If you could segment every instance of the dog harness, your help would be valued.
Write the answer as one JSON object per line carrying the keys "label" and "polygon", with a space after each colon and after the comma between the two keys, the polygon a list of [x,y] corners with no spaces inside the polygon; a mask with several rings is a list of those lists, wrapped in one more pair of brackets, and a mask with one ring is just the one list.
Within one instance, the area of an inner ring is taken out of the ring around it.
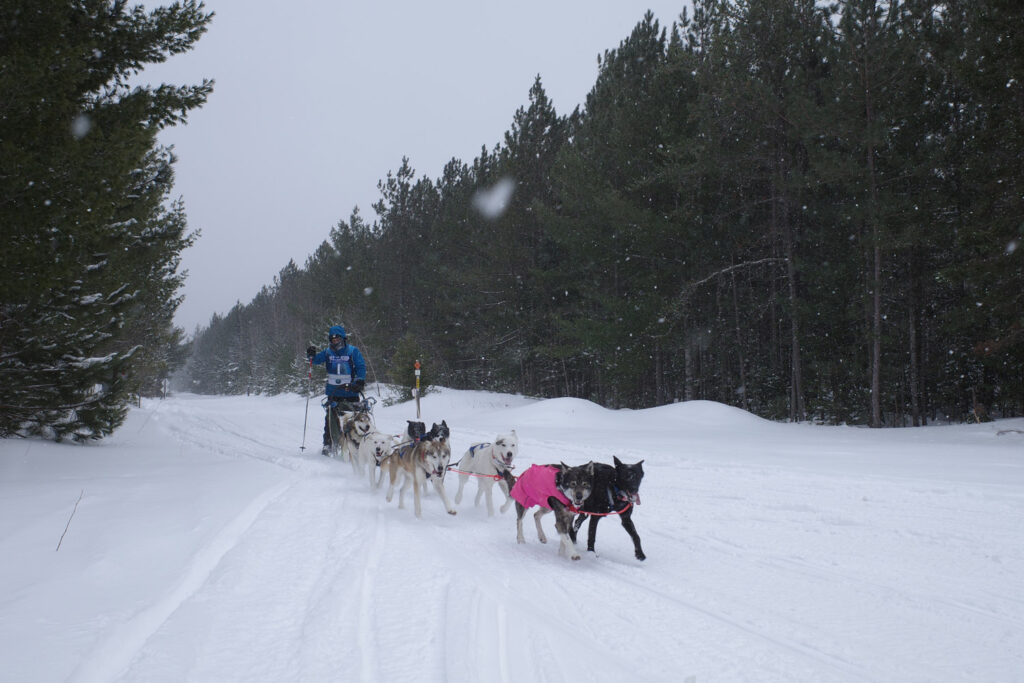
{"label": "dog harness", "polygon": [[549,465],[531,465],[518,479],[510,493],[511,497],[521,504],[525,509],[537,505],[549,509],[548,498],[552,495],[567,506],[571,506],[569,499],[556,487],[556,476],[558,472],[558,467]]}
{"label": "dog harness", "polygon": [[474,444],[469,447],[468,451],[471,457],[475,457],[477,450],[490,446],[492,444],[484,442],[486,443],[480,443]]}
{"label": "dog harness", "polygon": [[[492,475],[466,471],[458,469],[458,464],[454,465],[450,465],[447,469],[456,473],[481,478],[491,479],[498,482],[504,478],[502,474],[496,474]],[[496,472],[502,473],[513,468],[510,466],[506,467],[504,461],[492,453],[491,460]],[[468,450],[468,454],[471,458],[475,458],[477,454],[476,451],[483,448],[491,446],[491,444],[486,442],[471,445]]]}
{"label": "dog harness", "polygon": [[[514,466],[507,463],[500,455],[492,449],[491,454],[491,462],[497,472],[502,472],[508,469],[514,469]],[[475,458],[477,454],[476,451],[482,449],[493,446],[491,443],[486,442],[484,443],[478,443],[470,446],[468,453],[471,458]],[[503,478],[498,476],[491,477],[497,480]],[[487,477],[492,475],[483,475]]]}

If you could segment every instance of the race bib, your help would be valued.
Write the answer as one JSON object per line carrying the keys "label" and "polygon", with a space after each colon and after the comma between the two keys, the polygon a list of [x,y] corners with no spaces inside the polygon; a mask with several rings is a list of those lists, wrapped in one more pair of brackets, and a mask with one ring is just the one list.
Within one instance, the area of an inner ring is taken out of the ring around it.
{"label": "race bib", "polygon": [[329,385],[338,386],[352,383],[352,377],[350,369],[349,356],[344,356],[337,356],[330,358],[327,381]]}

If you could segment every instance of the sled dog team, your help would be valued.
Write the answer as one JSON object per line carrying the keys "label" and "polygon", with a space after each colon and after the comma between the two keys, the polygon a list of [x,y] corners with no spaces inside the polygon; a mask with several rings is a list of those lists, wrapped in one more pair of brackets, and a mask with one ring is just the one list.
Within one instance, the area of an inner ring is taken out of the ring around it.
{"label": "sled dog team", "polygon": [[476,443],[455,464],[451,466],[450,431],[445,420],[427,430],[423,422],[409,421],[405,434],[397,436],[378,432],[368,410],[342,413],[339,457],[350,461],[356,475],[367,476],[371,488],[378,489],[388,476],[387,502],[392,502],[395,489],[399,484],[399,508],[404,508],[405,493],[412,488],[415,516],[421,517],[421,493],[431,481],[448,514],[457,514],[443,485],[448,470],[458,473],[459,481],[454,503],[461,503],[465,486],[471,476],[477,480],[476,505],[485,500],[489,517],[494,515],[492,488],[496,482],[506,498],[500,509],[503,514],[514,502],[517,516],[517,543],[524,543],[523,518],[530,508],[539,507],[533,515],[540,543],[548,542],[540,520],[548,512],[555,512],[555,525],[560,541],[559,554],[574,560],[581,559],[576,544],[577,532],[589,517],[587,549],[594,552],[597,525],[603,516],[617,515],[633,542],[636,559],[645,560],[639,536],[631,518],[634,506],[640,504],[639,489],[643,476],[642,461],[627,465],[614,456],[612,465],[592,462],[571,467],[563,463],[531,466],[517,478],[512,472],[518,451],[518,438],[515,431],[497,436],[493,443]]}

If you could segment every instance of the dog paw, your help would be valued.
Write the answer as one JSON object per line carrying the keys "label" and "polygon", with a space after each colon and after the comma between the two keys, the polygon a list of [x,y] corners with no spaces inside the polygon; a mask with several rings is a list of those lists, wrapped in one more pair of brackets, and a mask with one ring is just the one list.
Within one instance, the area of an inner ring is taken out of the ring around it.
{"label": "dog paw", "polygon": [[646,557],[644,553],[638,551],[635,556],[638,560],[642,561],[646,559]]}
{"label": "dog paw", "polygon": [[577,561],[581,559],[581,557],[579,554],[575,554],[571,556],[570,559],[574,561]]}
{"label": "dog paw", "polygon": [[456,515],[457,513],[457,511],[453,509],[451,509],[446,512],[451,515]]}

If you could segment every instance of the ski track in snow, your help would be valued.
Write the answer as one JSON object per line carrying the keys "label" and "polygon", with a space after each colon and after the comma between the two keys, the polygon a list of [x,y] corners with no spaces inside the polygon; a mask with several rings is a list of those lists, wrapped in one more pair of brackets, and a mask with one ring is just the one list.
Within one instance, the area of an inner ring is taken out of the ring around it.
{"label": "ski track in snow", "polygon": [[[456,516],[447,515],[431,486],[423,498],[423,519],[384,500],[386,483],[375,491],[345,463],[324,458],[312,450],[321,434],[316,414],[304,454],[294,442],[294,414],[273,407],[299,405],[295,399],[201,400],[193,397],[150,404],[141,430],[155,431],[191,450],[237,461],[259,460],[281,468],[280,481],[257,496],[187,561],[177,580],[121,623],[107,627],[71,674],[71,681],[538,681],[887,681],[1006,680],[1007,672],[1024,672],[1024,603],[1018,595],[1024,558],[1019,541],[1022,499],[1020,486],[945,481],[941,473],[925,473],[918,478],[808,464],[796,469],[749,453],[734,459],[695,447],[646,449],[599,435],[570,442],[548,426],[503,425],[500,407],[463,426],[451,418],[454,463],[468,446],[515,426],[520,436],[519,473],[531,463],[645,460],[646,477],[634,518],[649,560],[634,560],[632,542],[615,516],[599,524],[596,553],[586,553],[586,524],[580,529],[581,562],[561,558],[551,515],[543,517],[549,543],[539,543],[528,511],[524,546],[515,543],[515,512],[496,512],[505,497],[495,488],[495,516],[489,519],[471,480]],[[396,409],[377,409],[378,428],[397,434],[407,418]],[[679,428],[665,423],[665,444]],[[453,497],[457,478],[446,483]]]}
{"label": "ski track in snow", "polygon": [[282,484],[263,494],[255,500],[214,539],[212,543],[194,556],[180,583],[162,599],[142,611],[123,624],[114,629],[104,640],[95,646],[90,656],[71,677],[71,681],[109,681],[122,671],[129,659],[180,606],[203,587],[212,571],[219,563],[223,557],[254,522],[265,507],[287,489],[288,484]]}

